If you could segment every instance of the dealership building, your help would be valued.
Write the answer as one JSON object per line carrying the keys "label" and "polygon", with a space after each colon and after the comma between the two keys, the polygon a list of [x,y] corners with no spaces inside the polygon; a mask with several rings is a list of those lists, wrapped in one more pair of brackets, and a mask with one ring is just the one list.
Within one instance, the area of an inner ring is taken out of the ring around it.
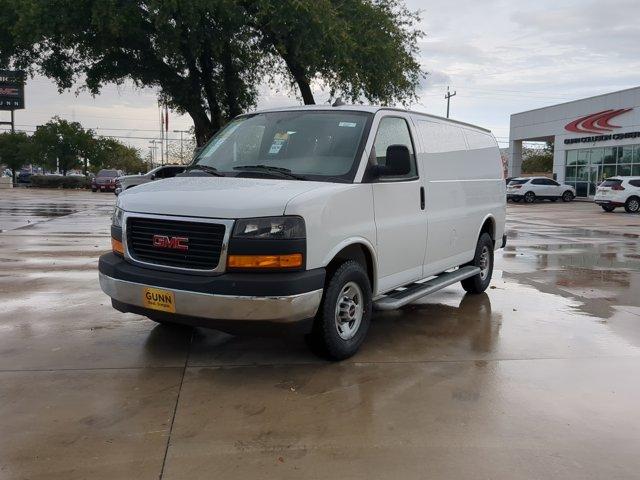
{"label": "dealership building", "polygon": [[521,174],[522,156],[522,143],[530,141],[551,141],[554,145],[553,173],[556,180],[575,186],[578,197],[591,198],[595,193],[596,185],[605,178],[617,175],[640,175],[640,87],[629,89],[519,113],[511,115],[508,176],[517,176]]}

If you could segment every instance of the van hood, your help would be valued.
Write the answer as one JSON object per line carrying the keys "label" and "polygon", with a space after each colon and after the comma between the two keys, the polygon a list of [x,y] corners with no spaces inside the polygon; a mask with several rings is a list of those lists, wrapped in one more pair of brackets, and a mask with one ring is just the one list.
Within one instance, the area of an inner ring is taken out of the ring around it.
{"label": "van hood", "polygon": [[118,197],[118,206],[128,212],[215,218],[239,218],[282,215],[288,202],[295,197],[327,184],[322,182],[313,182],[283,179],[267,179],[224,177],[176,177],[144,184],[123,192]]}

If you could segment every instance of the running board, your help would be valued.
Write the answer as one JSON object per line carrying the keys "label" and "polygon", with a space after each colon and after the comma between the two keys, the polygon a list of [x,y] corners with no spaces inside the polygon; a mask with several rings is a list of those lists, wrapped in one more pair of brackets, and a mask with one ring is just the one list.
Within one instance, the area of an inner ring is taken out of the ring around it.
{"label": "running board", "polygon": [[393,310],[415,301],[424,296],[435,292],[450,285],[478,274],[480,273],[480,268],[472,266],[464,266],[452,272],[443,273],[432,279],[422,283],[415,283],[409,284],[404,290],[394,290],[384,297],[374,302],[374,308],[377,310]]}

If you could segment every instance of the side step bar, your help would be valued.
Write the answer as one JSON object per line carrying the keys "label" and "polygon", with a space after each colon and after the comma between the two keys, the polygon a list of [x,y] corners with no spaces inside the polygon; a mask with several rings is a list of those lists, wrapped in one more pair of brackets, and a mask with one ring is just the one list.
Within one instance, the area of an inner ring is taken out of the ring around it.
{"label": "side step bar", "polygon": [[424,296],[435,292],[445,287],[480,273],[480,268],[473,266],[464,266],[452,272],[443,273],[432,279],[422,283],[412,283],[402,290],[394,290],[384,297],[374,302],[374,308],[378,310],[394,310],[412,302]]}

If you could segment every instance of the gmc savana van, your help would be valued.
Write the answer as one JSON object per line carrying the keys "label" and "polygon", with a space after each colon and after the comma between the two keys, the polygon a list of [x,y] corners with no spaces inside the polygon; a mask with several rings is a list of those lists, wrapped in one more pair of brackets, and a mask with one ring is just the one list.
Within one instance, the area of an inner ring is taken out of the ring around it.
{"label": "gmc savana van", "polygon": [[182,175],[126,190],[118,197],[111,228],[113,251],[99,258],[100,285],[118,311],[138,313],[160,323],[210,327],[230,332],[290,329],[306,334],[315,351],[330,359],[344,359],[354,354],[366,337],[373,309],[392,310],[458,281],[468,293],[482,293],[491,281],[494,250],[505,246],[505,185],[498,145],[489,130],[420,113],[380,107],[326,106],[264,111],[238,116],[210,140]]}

